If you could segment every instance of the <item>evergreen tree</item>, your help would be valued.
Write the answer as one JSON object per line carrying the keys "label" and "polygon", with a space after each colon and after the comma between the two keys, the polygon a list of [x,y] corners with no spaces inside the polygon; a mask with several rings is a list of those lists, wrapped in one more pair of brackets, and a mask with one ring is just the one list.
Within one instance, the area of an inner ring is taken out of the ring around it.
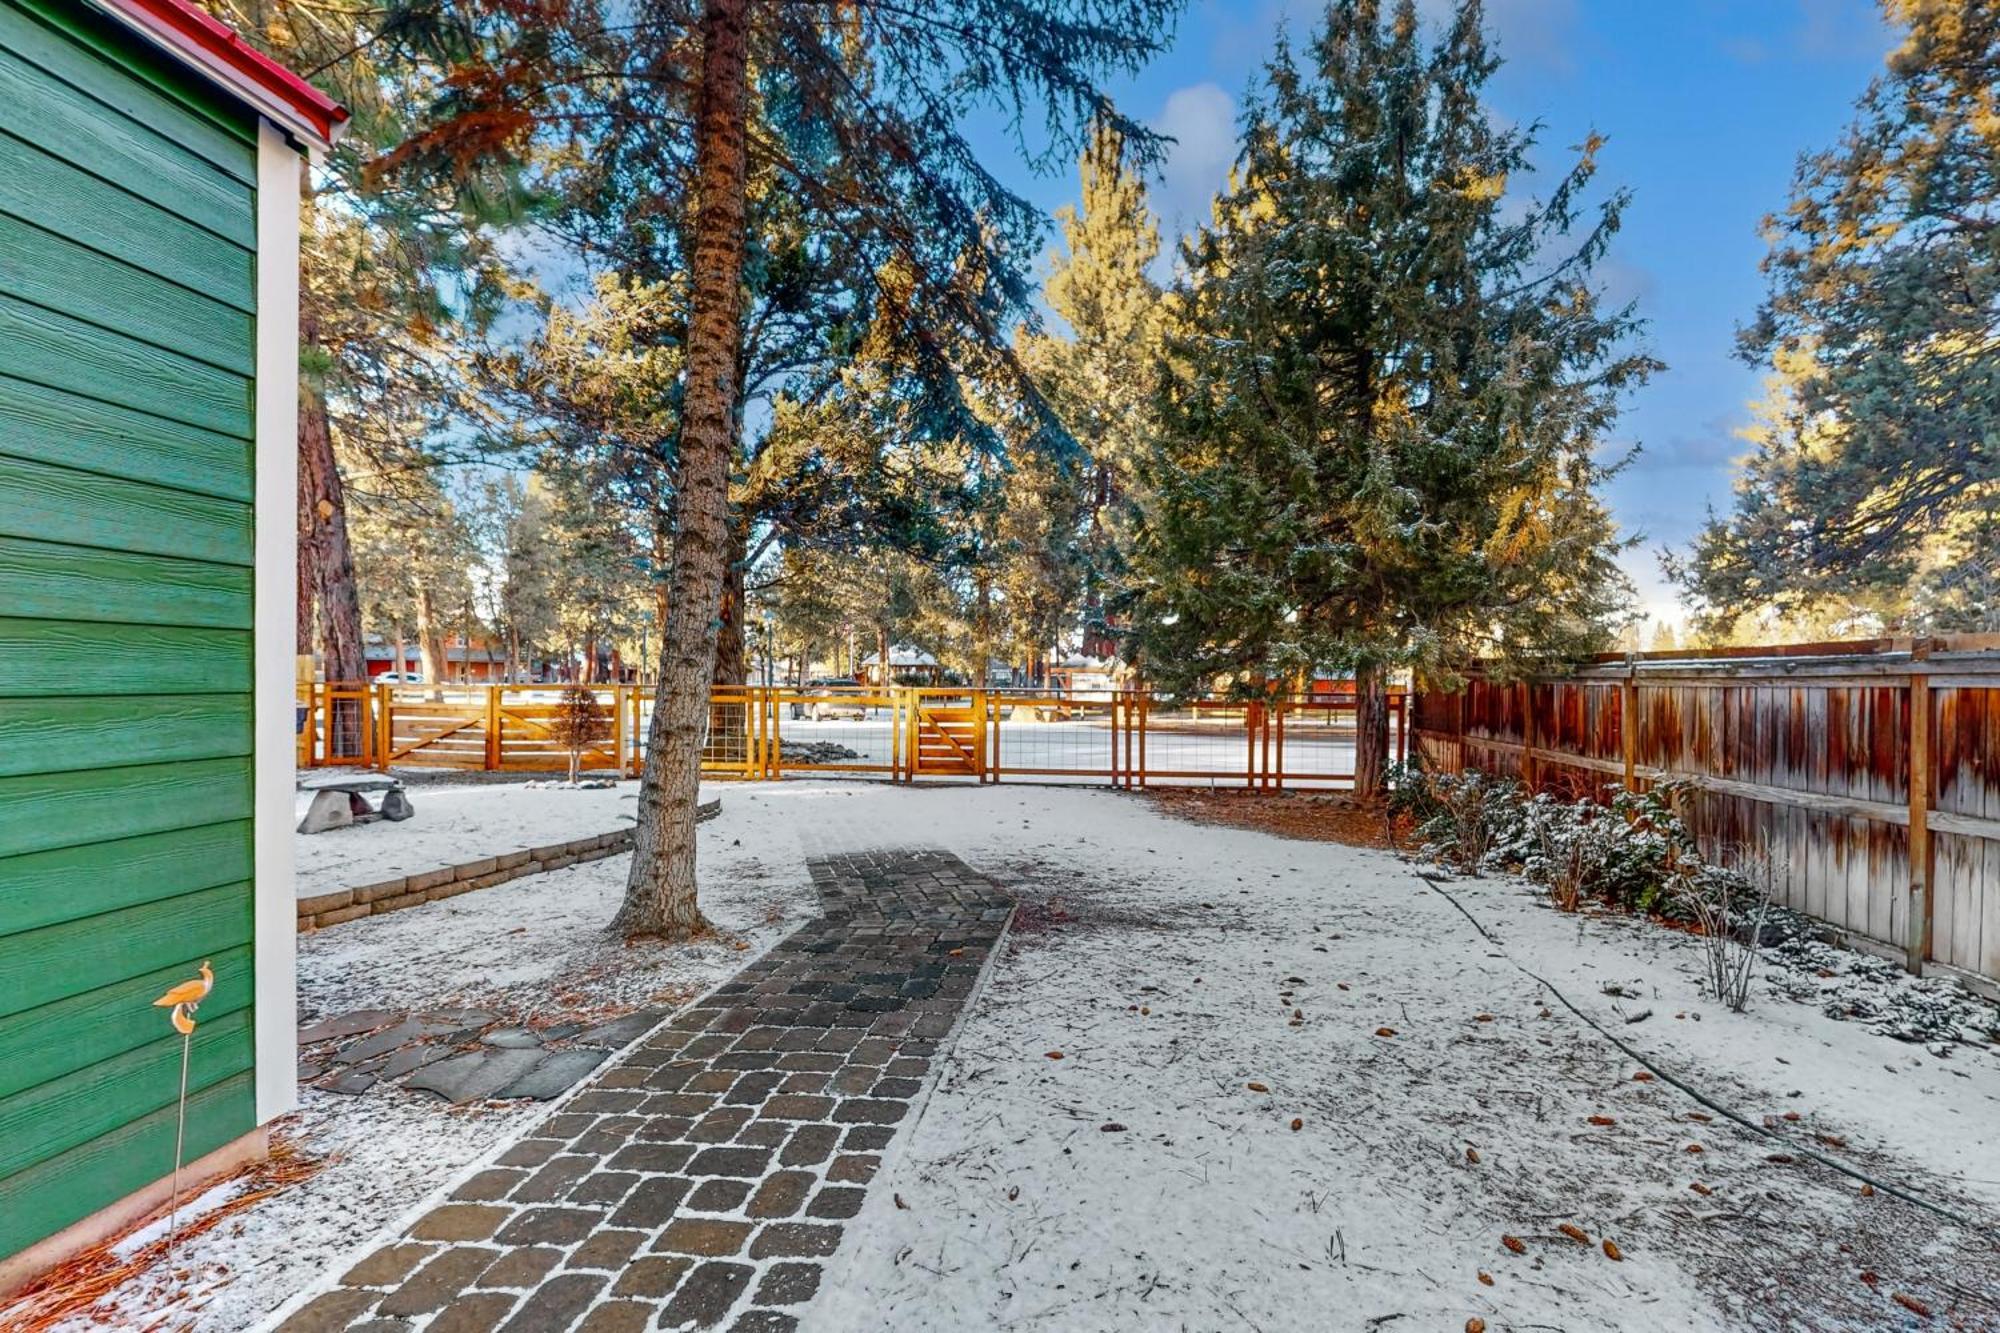
{"label": "evergreen tree", "polygon": [[1439,678],[1475,654],[1506,668],[1543,668],[1603,645],[1625,594],[1615,566],[1615,529],[1594,489],[1605,472],[1593,455],[1615,418],[1619,396],[1654,367],[1622,347],[1637,326],[1630,310],[1602,311],[1588,281],[1619,221],[1623,195],[1588,210],[1581,196],[1597,165],[1593,140],[1545,199],[1502,209],[1509,182],[1527,171],[1534,131],[1498,128],[1479,97],[1493,70],[1477,3],[1465,3],[1429,50],[1410,0],[1383,14],[1375,0],[1335,0],[1302,62],[1282,42],[1248,115],[1237,171],[1211,225],[1187,244],[1163,361],[1162,419],[1139,536],[1139,628],[1151,676],[1182,687],[1228,678],[1246,692],[1322,667],[1354,671],[1359,693],[1356,789],[1379,791],[1388,753],[1384,673],[1403,666]]}
{"label": "evergreen tree", "polygon": [[[1153,368],[1159,349],[1161,293],[1148,272],[1159,252],[1159,229],[1147,205],[1144,183],[1129,160],[1124,138],[1111,126],[1098,125],[1081,159],[1081,207],[1058,210],[1065,246],[1044,286],[1045,300],[1069,331],[1024,336],[1022,357],[1083,456],[1084,525],[1067,534],[1045,524],[1043,536],[1055,546],[1028,557],[1049,574],[1067,573],[1064,549],[1078,544],[1087,557],[1086,614],[1095,637],[1110,638],[1104,607],[1122,588],[1135,486],[1143,482],[1139,469],[1153,431]],[[1047,487],[1059,465],[1047,459],[1016,479],[1031,487],[1044,507],[1057,499]],[[1044,591],[1053,592],[1067,577],[1057,577]],[[1041,610],[1030,619],[1049,619]]]}
{"label": "evergreen tree", "polygon": [[1710,520],[1688,556],[1667,563],[1714,627],[1751,612],[1786,616],[1867,605],[1888,628],[2000,629],[2000,306],[2000,123],[1992,101],[2000,76],[2000,6],[1925,0],[1881,0],[1885,16],[1905,37],[1859,102],[1855,121],[1837,148],[1802,157],[1788,208],[1765,222],[1772,246],[1764,264],[1771,291],[1756,321],[1739,336],[1740,355],[1777,371],[1774,392],[1751,436],[1756,448],[1738,482],[1732,512]]}
{"label": "evergreen tree", "polygon": [[[749,293],[783,277],[783,264],[833,262],[874,329],[899,341],[918,372],[910,381],[926,419],[965,425],[962,352],[1010,360],[1000,334],[1027,309],[1027,293],[1014,259],[1040,228],[1032,207],[1002,187],[981,164],[960,124],[971,111],[997,108],[1022,133],[1031,107],[1065,153],[1081,124],[1096,115],[1143,139],[1144,131],[1114,115],[1095,81],[1103,71],[1130,70],[1161,45],[1174,0],[959,0],[923,7],[869,0],[834,7],[782,5],[765,0],[703,0],[696,16],[675,5],[616,7],[577,1],[559,6],[499,6],[490,11],[487,58],[456,72],[436,132],[411,146],[409,162],[455,165],[549,148],[555,161],[588,163],[619,239],[658,254],[655,238],[673,235],[689,282],[683,389],[674,470],[674,538],[659,693],[646,753],[631,878],[614,930],[680,939],[709,929],[696,904],[694,817],[708,693],[724,616],[742,601],[731,589],[745,567],[730,509],[730,471],[740,460],[747,350],[763,345]],[[770,253],[751,243],[767,233],[752,208],[796,204],[798,244]],[[769,303],[814,345],[817,327],[844,325]]]}

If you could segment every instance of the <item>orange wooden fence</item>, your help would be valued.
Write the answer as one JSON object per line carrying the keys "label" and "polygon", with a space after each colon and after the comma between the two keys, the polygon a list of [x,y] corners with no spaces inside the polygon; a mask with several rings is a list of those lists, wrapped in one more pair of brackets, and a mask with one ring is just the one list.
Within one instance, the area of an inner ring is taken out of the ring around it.
{"label": "orange wooden fence", "polygon": [[[1237,786],[1265,790],[1346,786],[1353,780],[1353,696],[1321,695],[1247,702],[1206,696],[1183,700],[1149,691],[1056,691],[897,687],[886,690],[714,687],[703,768],[714,776],[767,780],[793,775],[846,775],[908,782],[933,779],[1091,781],[1127,788],[1167,785]],[[314,685],[300,702],[299,761],[302,766],[347,765],[539,772],[565,769],[568,757],[553,733],[562,686]],[[650,686],[595,686],[604,733],[583,755],[583,769],[635,774],[641,766],[653,700]],[[1397,755],[1403,753],[1407,698],[1392,690],[1389,702]]]}

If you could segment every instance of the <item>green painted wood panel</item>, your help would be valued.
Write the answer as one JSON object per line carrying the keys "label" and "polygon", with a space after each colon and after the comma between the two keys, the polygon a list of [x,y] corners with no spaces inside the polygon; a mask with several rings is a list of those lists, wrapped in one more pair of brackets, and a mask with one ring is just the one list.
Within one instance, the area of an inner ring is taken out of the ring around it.
{"label": "green painted wood panel", "polygon": [[0,535],[238,565],[253,563],[254,532],[251,505],[9,457],[0,457]]}
{"label": "green painted wood panel", "polygon": [[247,884],[233,884],[50,927],[0,937],[0,1016],[16,1013],[113,985],[158,967],[161,959],[215,956],[252,940],[252,903]]}
{"label": "green painted wood panel", "polygon": [[0,860],[0,934],[33,930],[249,880],[252,875],[252,824],[244,820],[44,852]]}
{"label": "green painted wood panel", "polygon": [[0,6],[0,45],[112,109],[165,137],[248,185],[256,184],[255,128],[248,113],[205,91],[193,78],[148,50],[135,50],[128,38],[74,5],[29,4]]}
{"label": "green painted wood panel", "polygon": [[57,232],[99,253],[122,259],[161,278],[201,292],[244,312],[254,311],[254,262],[251,250],[219,237],[6,134],[0,132],[0,212]]}
{"label": "green painted wood panel", "polygon": [[[132,1122],[97,1139],[0,1182],[0,1197],[11,1205],[0,1209],[0,1254],[10,1254],[171,1173],[176,1131],[176,1113],[169,1107]],[[191,1161],[255,1129],[254,1077],[248,1072],[208,1089],[189,1101],[185,1155]]]}
{"label": "green painted wood panel", "polygon": [[201,428],[254,439],[252,380],[22,301],[0,292],[0,347],[6,350],[0,368],[17,378],[92,397]]}
{"label": "green painted wood panel", "polygon": [[108,762],[143,765],[245,756],[252,753],[252,719],[240,696],[228,695],[169,696],[15,700],[0,710],[0,777],[48,774],[99,768]]}
{"label": "green painted wood panel", "polygon": [[[182,1042],[156,1009],[153,1016],[162,1034],[147,1045],[0,1100],[0,1179],[57,1155],[177,1101]],[[190,1093],[252,1068],[254,1057],[250,1010],[240,1010],[213,1020],[199,1022],[191,1044],[188,1075]]]}
{"label": "green painted wood panel", "polygon": [[[194,975],[200,958],[182,960],[87,994],[0,1019],[0,1100],[160,1040],[163,1015],[150,1002],[170,987]],[[253,950],[245,945],[210,958],[216,977],[215,988],[199,1007],[198,1020],[204,1024],[248,1008],[253,1000]],[[50,1042],[50,1032],[64,1033],[64,1041]]]}
{"label": "green painted wood panel", "polygon": [[219,759],[0,778],[0,854],[16,855],[202,825],[251,816],[250,765],[248,758]]}
{"label": "green painted wood panel", "polygon": [[30,302],[142,340],[155,346],[248,377],[255,371],[254,321],[250,315],[115,258],[106,257],[34,225],[0,215],[0,289]]}
{"label": "green painted wood panel", "polygon": [[252,720],[256,123],[240,104],[89,6],[72,0],[0,0],[0,692],[0,1256],[37,1240],[168,1172],[181,1045],[150,1000],[205,957],[218,962],[218,985],[195,1040],[189,1158],[254,1127]]}
{"label": "green painted wood panel", "polygon": [[0,698],[163,693],[247,693],[253,688],[251,635],[241,631],[87,623],[70,621],[0,618],[0,662],[28,664],[23,668],[0,671]]}
{"label": "green painted wood panel", "polygon": [[184,149],[6,51],[0,49],[0,128],[173,213],[246,247],[255,245],[253,188]]}
{"label": "green painted wood panel", "polygon": [[249,629],[253,622],[253,571],[246,567],[43,542],[0,536],[0,617],[80,619],[102,622]]}
{"label": "green painted wood panel", "polygon": [[0,455],[65,466],[247,503],[254,496],[254,468],[251,441],[178,423],[110,403],[8,376],[10,358],[0,356]]}

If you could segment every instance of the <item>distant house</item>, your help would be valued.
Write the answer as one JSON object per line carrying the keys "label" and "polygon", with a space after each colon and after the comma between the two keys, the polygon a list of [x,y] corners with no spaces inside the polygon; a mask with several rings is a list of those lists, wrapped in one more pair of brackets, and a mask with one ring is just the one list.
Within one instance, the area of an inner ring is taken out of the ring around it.
{"label": "distant house", "polygon": [[1114,659],[1074,655],[1051,661],[1046,668],[1050,688],[1084,698],[1101,697],[1108,698],[1111,692],[1125,686],[1128,669]]}
{"label": "distant house", "polygon": [[[504,650],[476,642],[469,647],[460,641],[444,646],[445,681],[432,683],[451,683],[468,679],[473,683],[500,683],[507,672],[507,655]],[[404,643],[402,665],[396,664],[396,646],[392,643],[371,640],[364,646],[364,660],[370,680],[389,672],[398,672],[421,675],[425,670],[420,651],[415,643]],[[542,663],[516,663],[516,674],[542,680],[546,673],[538,670]],[[468,653],[471,660],[469,677],[466,668]]]}
{"label": "distant house", "polygon": [[861,683],[879,688],[885,684],[931,686],[943,683],[948,673],[932,654],[910,645],[894,645],[890,648],[887,681],[883,677],[880,652],[867,655],[860,661],[857,674]]}
{"label": "distant house", "polygon": [[184,1190],[265,1153],[267,1122],[295,1106],[294,722],[298,235],[302,155],[328,148],[346,113],[186,0],[0,0],[0,662],[0,917],[0,1293],[166,1202],[175,1148],[182,1043],[152,999],[211,961],[215,986],[200,1006],[188,1082]]}

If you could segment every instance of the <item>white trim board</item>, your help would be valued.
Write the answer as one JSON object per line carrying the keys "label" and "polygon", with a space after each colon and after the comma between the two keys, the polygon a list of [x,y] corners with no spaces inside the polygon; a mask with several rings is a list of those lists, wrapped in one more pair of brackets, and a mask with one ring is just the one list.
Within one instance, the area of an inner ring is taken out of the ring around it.
{"label": "white trim board", "polygon": [[293,852],[296,753],[294,733],[300,190],[303,159],[280,126],[259,120],[256,285],[254,668],[254,1005],[256,1118],[260,1125],[296,1106],[296,915]]}

